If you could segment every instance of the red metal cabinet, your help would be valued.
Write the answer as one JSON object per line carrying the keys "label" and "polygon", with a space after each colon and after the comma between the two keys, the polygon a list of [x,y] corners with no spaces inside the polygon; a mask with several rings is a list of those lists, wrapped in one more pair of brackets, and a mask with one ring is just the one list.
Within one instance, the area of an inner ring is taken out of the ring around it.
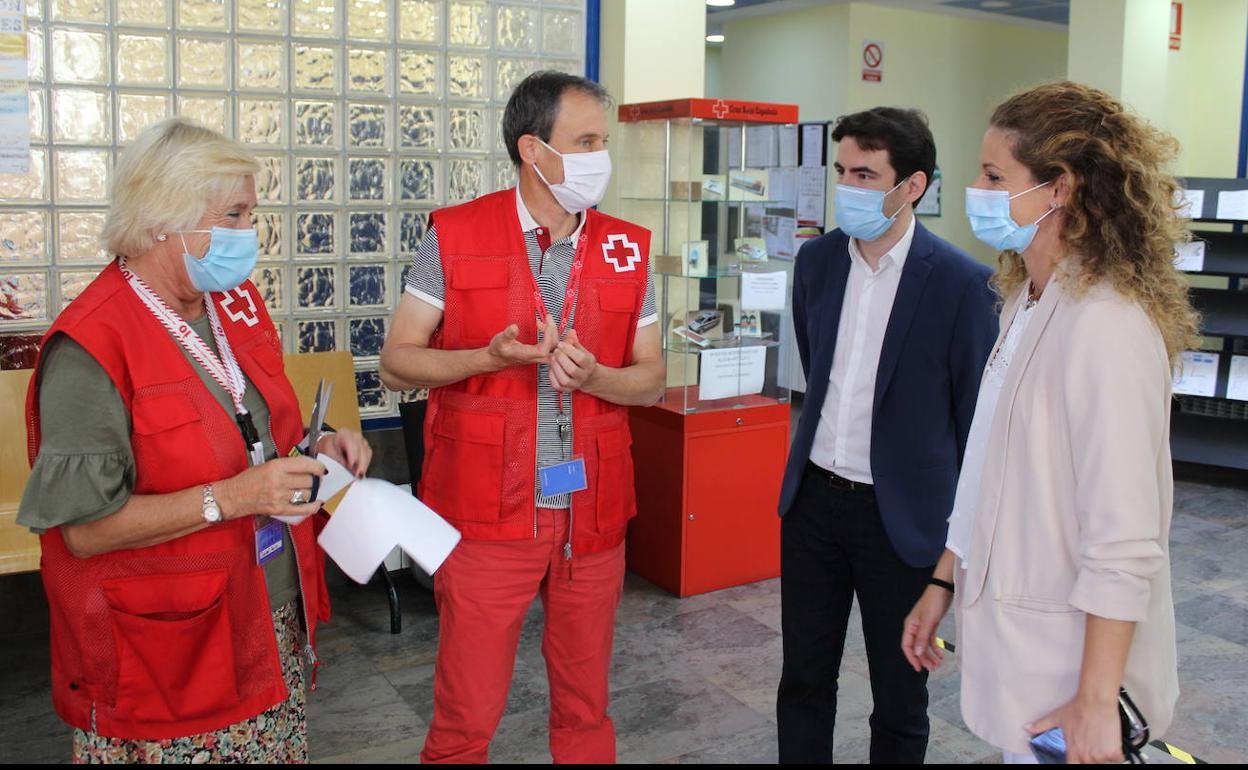
{"label": "red metal cabinet", "polygon": [[749,405],[740,408],[685,414],[663,405],[631,410],[638,515],[629,526],[627,564],[636,573],[682,597],[779,576],[780,521],[776,511],[789,440],[789,405],[758,396],[746,398]]}

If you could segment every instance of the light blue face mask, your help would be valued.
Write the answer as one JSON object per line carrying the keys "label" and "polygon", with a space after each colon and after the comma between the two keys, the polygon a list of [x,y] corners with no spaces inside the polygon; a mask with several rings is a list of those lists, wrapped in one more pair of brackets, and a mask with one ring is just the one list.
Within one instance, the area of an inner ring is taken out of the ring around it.
{"label": "light blue face mask", "polygon": [[258,235],[254,228],[239,229],[214,226],[211,230],[191,230],[182,232],[201,233],[211,233],[209,247],[203,258],[198,258],[189,253],[184,236],[180,233],[184,250],[183,256],[190,279],[196,289],[206,292],[220,292],[234,289],[249,278],[256,264],[258,252]]}
{"label": "light blue face mask", "polygon": [[903,202],[902,206],[890,216],[883,214],[883,206],[887,195],[900,187],[909,178],[908,176],[887,192],[841,184],[836,185],[834,196],[835,215],[838,227],[849,236],[864,241],[872,241],[880,237],[892,225],[900,211],[908,204]]}
{"label": "light blue face mask", "polygon": [[1007,191],[982,189],[971,187],[966,188],[965,209],[974,235],[987,245],[999,251],[1023,252],[1031,243],[1035,236],[1040,222],[1056,209],[1052,208],[1033,223],[1023,226],[1018,225],[1012,218],[1010,211],[1010,201],[1049,184],[1045,182],[1011,196]]}

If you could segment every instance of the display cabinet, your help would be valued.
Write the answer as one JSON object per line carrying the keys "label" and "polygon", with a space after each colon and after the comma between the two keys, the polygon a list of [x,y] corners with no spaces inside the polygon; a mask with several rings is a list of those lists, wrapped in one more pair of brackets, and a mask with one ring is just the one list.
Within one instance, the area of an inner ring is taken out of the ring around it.
{"label": "display cabinet", "polygon": [[1175,267],[1193,277],[1192,301],[1202,317],[1201,333],[1204,337],[1203,350],[1184,352],[1174,380],[1175,401],[1171,411],[1171,447],[1173,460],[1248,470],[1248,261],[1248,233],[1240,232],[1248,220],[1248,179],[1186,178],[1184,182],[1184,215],[1197,225],[1191,243],[1178,246]]}
{"label": "display cabinet", "polygon": [[774,198],[774,174],[753,164],[774,165],[752,155],[769,151],[750,131],[751,127],[797,123],[797,106],[694,99],[620,107],[620,136],[617,142],[618,210],[611,212],[652,230],[651,252],[667,381],[664,397],[656,406],[632,409],[631,420],[639,515],[629,528],[629,568],[681,597],[779,576],[779,521],[776,510],[790,433],[789,391],[783,379],[791,349],[783,343],[782,328],[790,301],[793,234],[769,231],[776,208],[791,206],[790,197]]}

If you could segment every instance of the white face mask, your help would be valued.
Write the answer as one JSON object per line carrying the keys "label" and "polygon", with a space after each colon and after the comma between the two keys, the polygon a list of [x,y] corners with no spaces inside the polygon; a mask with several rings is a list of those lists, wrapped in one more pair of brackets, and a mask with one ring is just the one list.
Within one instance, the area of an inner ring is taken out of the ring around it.
{"label": "white face mask", "polygon": [[557,184],[550,184],[535,163],[533,167],[540,179],[545,183],[560,205],[569,213],[577,214],[598,204],[602,199],[611,176],[612,166],[609,153],[605,150],[583,153],[560,153],[539,138],[540,143],[561,158],[564,170],[564,182]]}

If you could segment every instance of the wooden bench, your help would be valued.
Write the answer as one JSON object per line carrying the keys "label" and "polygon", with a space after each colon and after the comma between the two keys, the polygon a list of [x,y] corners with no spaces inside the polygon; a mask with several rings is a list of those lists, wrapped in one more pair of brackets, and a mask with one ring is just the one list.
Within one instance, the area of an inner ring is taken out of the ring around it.
{"label": "wooden bench", "polygon": [[27,433],[25,423],[26,393],[32,370],[0,371],[0,575],[33,571],[39,569],[40,549],[38,538],[27,529],[16,524],[17,511],[30,471],[27,459]]}

